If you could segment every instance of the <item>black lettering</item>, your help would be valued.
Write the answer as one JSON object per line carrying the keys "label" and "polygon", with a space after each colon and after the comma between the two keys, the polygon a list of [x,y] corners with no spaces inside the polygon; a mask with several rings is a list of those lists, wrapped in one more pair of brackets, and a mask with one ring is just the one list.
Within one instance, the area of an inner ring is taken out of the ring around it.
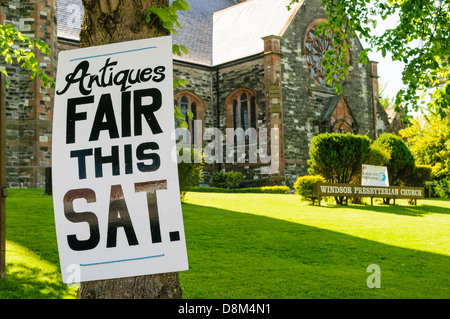
{"label": "black lettering", "polygon": [[95,202],[96,198],[95,193],[92,189],[85,188],[87,189],[81,189],[71,190],[66,193],[63,200],[64,208],[64,213],[67,219],[72,222],[75,223],[87,222],[89,224],[90,236],[87,240],[79,240],[75,234],[69,235],[67,237],[69,247],[75,251],[80,251],[94,249],[98,244],[100,240],[100,234],[97,216],[91,212],[75,212],[73,208],[73,202],[75,199],[82,198],[86,199],[86,203]]}
{"label": "black lettering", "polygon": [[[119,63],[116,61],[110,62],[110,58],[109,57],[106,61],[105,65],[99,70],[101,73],[101,85],[98,86],[104,87],[111,86],[112,84],[112,74],[110,74],[109,80],[107,84],[106,82],[106,78],[107,68],[110,67],[117,65]],[[114,70],[112,69],[114,68],[110,68],[110,71]]]}
{"label": "black lettering", "polygon": [[97,178],[99,177],[103,177],[103,164],[110,163],[112,164],[112,175],[115,176],[120,174],[119,161],[119,150],[118,146],[112,146],[111,149],[111,155],[109,156],[102,156],[102,149],[100,148],[95,148],[94,150],[95,170],[95,174]]}
{"label": "black lettering", "polygon": [[[88,72],[89,66],[89,62],[87,61],[82,61],[75,67],[74,71],[66,76],[65,81],[66,79],[66,84],[65,88],[61,91],[59,91],[55,92],[59,95],[63,94],[69,89],[72,84],[79,82],[79,90],[81,94],[86,95],[90,94],[92,90],[92,89],[88,90],[84,88],[84,86],[83,82],[85,78],[85,77],[89,76]],[[77,77],[77,75],[79,72],[81,76]]]}
{"label": "black lettering", "polygon": [[67,107],[66,131],[66,143],[68,144],[75,143],[75,121],[86,120],[87,116],[87,112],[83,112],[77,113],[76,110],[76,106],[79,105],[93,103],[94,101],[94,96],[88,96],[84,97],[69,99],[68,98]]}
{"label": "black lettering", "polygon": [[130,110],[131,98],[131,92],[122,92],[122,97],[121,101],[122,105],[121,114],[122,136],[123,137],[127,137],[131,136],[131,114]]}
{"label": "black lettering", "polygon": [[[108,130],[110,139],[119,138],[119,135],[114,113],[111,96],[110,94],[103,94],[100,99],[97,110],[92,127],[92,130],[88,141],[93,141],[98,140],[100,131],[104,130]],[[106,121],[102,120],[106,117]]]}
{"label": "black lettering", "polygon": [[156,76],[153,77],[153,81],[156,82],[160,82],[164,80],[165,78],[165,73],[164,75],[165,70],[166,70],[164,66],[159,66],[154,69],[154,71]]}
{"label": "black lettering", "polygon": [[127,85],[128,77],[130,70],[128,69],[120,71],[114,76],[114,84],[117,85],[121,85],[121,90],[122,92],[127,90],[127,89],[131,87],[131,85]]}
{"label": "black lettering", "polygon": [[147,201],[150,223],[150,229],[151,233],[152,243],[159,243],[162,241],[160,228],[158,207],[157,204],[157,200],[156,191],[159,190],[167,189],[167,180],[160,180],[158,181],[154,181],[139,183],[135,183],[135,192],[147,192]]}
{"label": "black lettering", "polygon": [[152,164],[146,164],[142,162],[137,163],[137,166],[140,172],[149,172],[156,171],[160,166],[160,158],[158,154],[156,153],[145,153],[146,150],[158,150],[159,148],[158,144],[154,142],[147,142],[139,145],[136,150],[136,156],[138,160],[152,160]]}
{"label": "black lettering", "polygon": [[[146,89],[138,90],[134,91],[134,122],[135,136],[142,135],[142,121],[141,117],[144,116],[153,134],[158,134],[163,132],[154,114],[154,112],[158,111],[161,107],[162,103],[162,97],[161,93],[158,89],[154,88]],[[142,105],[142,101],[144,97],[150,97],[152,100],[151,104],[146,105]]]}
{"label": "black lettering", "polygon": [[125,174],[131,174],[133,173],[133,169],[132,150],[132,145],[130,144],[126,144],[128,145],[124,145],[125,161]]}
{"label": "black lettering", "polygon": [[86,179],[86,156],[90,156],[93,154],[92,149],[85,149],[83,150],[79,150],[71,151],[70,156],[71,154],[71,158],[77,157],[78,159],[78,165],[79,179]]}
{"label": "black lettering", "polygon": [[[134,69],[133,68],[130,72],[128,82],[131,84],[139,83],[141,82],[140,79],[140,75],[141,69],[136,70]],[[136,75],[134,79],[132,77],[134,71],[136,71]]]}
{"label": "black lettering", "polygon": [[152,76],[151,77],[152,71],[152,69],[151,68],[147,68],[143,70],[142,70],[140,74],[140,81],[142,82],[146,82],[150,80],[151,80]]}
{"label": "black lettering", "polygon": [[107,248],[116,247],[117,241],[117,229],[123,226],[127,239],[129,245],[138,245],[138,242],[126,204],[122,188],[120,185],[112,185],[111,188],[110,198],[109,213],[108,225],[107,240]]}

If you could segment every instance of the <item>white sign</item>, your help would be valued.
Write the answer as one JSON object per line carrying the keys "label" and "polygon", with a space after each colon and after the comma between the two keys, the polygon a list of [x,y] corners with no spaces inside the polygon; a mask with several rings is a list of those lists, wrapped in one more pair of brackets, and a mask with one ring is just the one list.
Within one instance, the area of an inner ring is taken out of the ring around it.
{"label": "white sign", "polygon": [[171,155],[175,147],[174,134],[172,43],[171,37],[161,37],[68,51],[59,53],[54,111],[52,168],[54,207],[57,237],[63,281],[67,283],[180,271],[188,269],[187,256],[179,190],[177,166]]}
{"label": "white sign", "polygon": [[387,167],[383,166],[376,166],[364,164],[362,164],[362,176],[361,185],[364,186],[384,186],[388,187],[389,185],[388,174]]}

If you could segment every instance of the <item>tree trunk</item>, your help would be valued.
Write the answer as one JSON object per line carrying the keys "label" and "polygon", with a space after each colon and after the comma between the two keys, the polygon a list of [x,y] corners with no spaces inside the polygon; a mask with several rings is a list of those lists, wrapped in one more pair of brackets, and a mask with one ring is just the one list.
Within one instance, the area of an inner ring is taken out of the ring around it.
{"label": "tree trunk", "polygon": [[[85,13],[80,33],[80,46],[86,47],[106,44],[168,35],[167,31],[163,28],[156,18],[148,24],[145,21],[147,10],[153,5],[157,6],[168,5],[169,0],[83,0]],[[103,280],[80,283],[77,299],[178,299],[182,297],[182,293],[178,273],[161,274]]]}
{"label": "tree trunk", "polygon": [[169,5],[169,0],[83,0],[84,10],[84,17],[80,32],[80,43],[81,47],[87,47],[119,42],[128,41],[161,36],[168,35],[168,31],[164,29],[158,19],[152,19],[148,25],[145,21],[146,15],[149,8],[153,6],[165,6]]}

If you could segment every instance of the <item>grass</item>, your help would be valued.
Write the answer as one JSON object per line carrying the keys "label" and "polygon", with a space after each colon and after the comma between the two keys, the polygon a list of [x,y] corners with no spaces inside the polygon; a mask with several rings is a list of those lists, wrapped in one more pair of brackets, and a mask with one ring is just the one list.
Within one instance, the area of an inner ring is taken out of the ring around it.
{"label": "grass", "polygon": [[62,283],[59,265],[59,257],[57,249],[53,210],[52,198],[44,195],[44,190],[26,189],[10,189],[8,193],[6,204],[7,215],[6,250],[6,279],[0,281],[0,298],[23,299],[52,299],[75,298],[77,289],[71,288]]}
{"label": "grass", "polygon": [[[446,299],[450,297],[450,200],[420,200],[417,206],[410,206],[403,200],[395,206],[378,205],[373,206],[353,205],[342,207],[331,205],[319,207],[307,205],[294,195],[195,193],[189,192],[183,205],[183,211],[190,269],[179,273],[184,298],[378,298],[431,298]],[[77,290],[61,284],[51,198],[43,196],[41,190],[10,190],[7,200],[7,279],[0,281],[0,298],[74,298]],[[366,268],[372,264],[379,265],[381,272],[381,289],[369,289],[365,283],[370,274]]]}

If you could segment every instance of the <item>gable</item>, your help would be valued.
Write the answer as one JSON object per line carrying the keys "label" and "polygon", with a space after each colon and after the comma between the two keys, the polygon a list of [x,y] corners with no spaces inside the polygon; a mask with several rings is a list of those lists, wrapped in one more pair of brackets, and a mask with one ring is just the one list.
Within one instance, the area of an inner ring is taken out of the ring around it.
{"label": "gable", "polygon": [[218,11],[213,14],[213,37],[212,64],[217,65],[257,54],[263,52],[264,48],[262,38],[266,36],[273,35],[282,36],[286,26],[301,6],[303,1],[298,4],[292,6],[291,10],[286,9],[291,0],[247,0],[247,1],[231,7]]}
{"label": "gable", "polygon": [[[277,35],[281,36],[289,22],[303,3],[293,5],[291,10],[286,9],[291,0],[250,0],[237,4],[235,0],[187,0],[191,11],[178,11],[178,19],[182,29],[177,29],[177,34],[172,35],[174,43],[185,46],[190,52],[180,56],[174,55],[175,60],[193,63],[208,66],[213,66],[258,54],[264,51],[262,36]],[[79,34],[84,13],[84,8],[81,0],[58,0],[58,38],[79,43]]]}

